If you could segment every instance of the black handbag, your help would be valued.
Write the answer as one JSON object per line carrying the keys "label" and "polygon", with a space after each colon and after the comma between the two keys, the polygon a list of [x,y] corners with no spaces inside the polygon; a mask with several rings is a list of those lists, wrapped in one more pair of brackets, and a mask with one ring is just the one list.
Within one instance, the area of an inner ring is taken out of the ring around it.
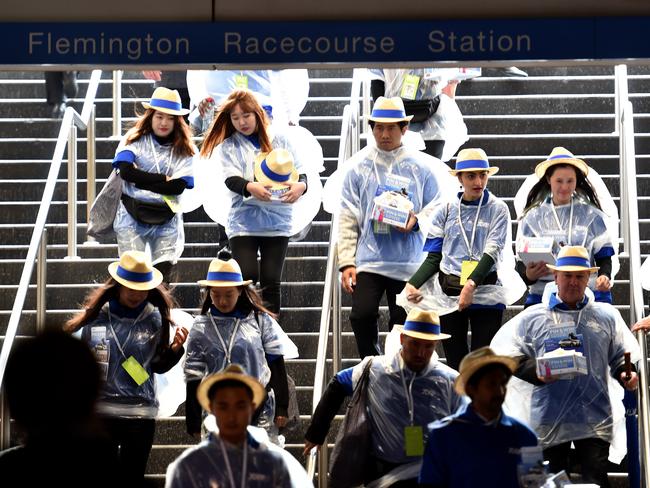
{"label": "black handbag", "polygon": [[124,194],[122,194],[121,198],[127,212],[140,223],[150,225],[161,225],[170,221],[175,215],[175,214],[166,203],[147,202],[138,200]]}
{"label": "black handbag", "polygon": [[365,367],[361,377],[356,385],[346,411],[345,416],[337,435],[330,459],[329,478],[330,482],[328,486],[332,488],[348,488],[363,484],[371,446],[371,435],[368,411],[368,389],[370,369],[372,364],[371,358]]}
{"label": "black handbag", "polygon": [[443,292],[448,296],[459,296],[463,288],[460,284],[460,277],[455,275],[446,274],[439,270],[439,282]]}
{"label": "black handbag", "polygon": [[407,115],[414,115],[410,122],[415,123],[424,122],[436,113],[440,102],[439,96],[432,99],[412,100],[403,100],[405,111]]}
{"label": "black handbag", "polygon": [[[455,275],[446,274],[439,270],[439,282],[443,292],[449,296],[459,296],[464,286],[460,284],[460,277]],[[489,285],[493,285],[497,283],[498,279],[498,275],[495,270],[487,275],[482,284]]]}

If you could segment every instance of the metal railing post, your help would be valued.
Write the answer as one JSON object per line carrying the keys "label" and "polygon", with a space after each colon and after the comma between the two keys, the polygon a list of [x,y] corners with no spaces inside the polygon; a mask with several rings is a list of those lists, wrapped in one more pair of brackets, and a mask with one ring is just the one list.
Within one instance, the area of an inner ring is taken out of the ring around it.
{"label": "metal railing post", "polygon": [[113,73],[113,95],[112,108],[113,112],[112,129],[112,133],[113,137],[120,137],[121,135],[122,115],[121,98],[121,85],[123,72],[120,70],[115,70]]}
{"label": "metal railing post", "polygon": [[46,302],[47,276],[47,243],[48,239],[47,234],[47,228],[45,228],[42,233],[37,260],[37,283],[36,306],[36,327],[37,333],[43,332],[45,329],[47,307]]}
{"label": "metal railing post", "polygon": [[67,236],[68,242],[68,247],[67,258],[73,259],[77,257],[77,127],[73,125],[69,133],[67,149],[68,153],[68,228]]}
{"label": "metal railing post", "polygon": [[[86,190],[86,223],[90,223],[90,210],[96,196],[96,147],[95,143],[96,139],[96,106],[93,105],[87,127],[87,164],[86,177],[87,181]],[[86,236],[86,243],[95,243],[96,241],[92,236]]]}
{"label": "metal railing post", "polygon": [[4,391],[4,388],[0,388],[0,450],[4,450],[10,447],[10,422],[11,422],[9,409],[7,397]]}
{"label": "metal railing post", "polygon": [[328,446],[327,442],[324,442],[319,451],[318,464],[318,484],[319,488],[327,488],[328,484]]}

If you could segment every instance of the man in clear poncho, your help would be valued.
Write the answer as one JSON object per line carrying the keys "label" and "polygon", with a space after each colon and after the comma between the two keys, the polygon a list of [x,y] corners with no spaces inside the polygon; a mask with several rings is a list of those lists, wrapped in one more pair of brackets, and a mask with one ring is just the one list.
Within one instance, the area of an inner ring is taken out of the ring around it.
{"label": "man in clear poncho", "polygon": [[457,68],[422,68],[418,69],[369,69],[373,100],[380,96],[391,97],[400,97],[404,100],[407,114],[414,116],[408,130],[418,133],[424,141],[426,147],[425,152],[444,161],[449,161],[464,142],[468,141],[468,132],[461,113],[455,101],[456,88],[461,79],[466,79],[480,74],[480,70],[470,74]]}
{"label": "man in clear poncho", "polygon": [[188,449],[168,467],[166,477],[166,488],[240,487],[257,488],[295,488],[308,486],[309,480],[303,468],[289,454],[265,441],[260,439],[259,434],[248,429],[254,411],[264,401],[265,389],[256,379],[246,374],[240,366],[231,363],[226,369],[204,378],[197,392],[197,397],[202,407],[215,416],[219,433],[212,432],[208,439]]}
{"label": "man in clear poncho", "polygon": [[[453,384],[458,373],[432,357],[437,341],[451,337],[440,332],[439,318],[435,312],[412,309],[401,329],[401,350],[395,355],[368,357],[355,367],[341,370],[331,380],[313,415],[311,423],[305,435],[305,454],[325,441],[332,421],[346,397],[352,395],[367,365],[371,362],[368,375],[367,400],[371,436],[370,443],[372,449],[363,478],[367,486],[379,487],[388,486],[401,480],[404,484],[392,486],[413,486],[419,473],[426,440],[426,426],[431,422],[449,415],[456,411],[463,402],[462,397],[455,392]],[[341,456],[361,456],[365,459],[367,453],[340,453]]]}
{"label": "man in clear poncho", "polygon": [[[423,251],[424,235],[418,224],[418,214],[439,197],[444,188],[441,182],[446,176],[445,165],[438,160],[418,151],[410,150],[402,145],[402,137],[407,129],[410,116],[406,116],[402,100],[398,97],[390,99],[379,97],[369,119],[377,147],[366,147],[345,163],[339,217],[338,257],[343,288],[352,295],[352,309],[350,318],[360,356],[379,355],[377,318],[381,297],[386,293],[390,313],[389,326],[403,322],[407,313],[395,303],[395,296],[402,291],[406,281],[424,259]],[[376,197],[383,197],[389,194],[407,197],[412,207],[405,226],[386,225],[376,204]]]}
{"label": "man in clear poncho", "polygon": [[[639,360],[640,356],[637,343],[616,309],[609,304],[594,302],[592,294],[585,294],[590,275],[599,268],[591,267],[588,251],[582,246],[565,246],[560,252],[555,265],[547,265],[554,273],[558,292],[547,293],[542,303],[530,307],[502,327],[493,340],[491,346],[496,352],[522,358],[520,365],[514,375],[533,385],[530,412],[531,427],[537,432],[552,473],[568,468],[569,449],[573,441],[582,469],[583,480],[608,488],[607,460],[614,425],[608,382],[609,374],[627,390],[636,390],[638,380],[633,363]],[[563,378],[547,374],[540,375],[535,360],[549,352],[560,353],[559,349],[580,351],[586,357],[587,373]],[[626,371],[624,352],[631,352],[630,372]]]}

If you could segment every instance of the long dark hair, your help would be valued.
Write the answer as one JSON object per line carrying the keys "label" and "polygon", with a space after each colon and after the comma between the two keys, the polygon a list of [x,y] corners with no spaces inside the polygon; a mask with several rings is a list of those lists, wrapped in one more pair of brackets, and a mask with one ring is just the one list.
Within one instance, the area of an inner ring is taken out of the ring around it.
{"label": "long dark hair", "polygon": [[548,179],[551,178],[556,169],[561,168],[569,168],[573,169],[576,175],[576,191],[583,195],[592,205],[602,211],[602,208],[598,198],[593,188],[585,176],[583,172],[573,165],[569,164],[557,164],[548,167],[543,177],[533,186],[528,194],[524,210],[524,214],[533,207],[540,205],[543,201],[551,192],[551,188]]}
{"label": "long dark hair", "polygon": [[[173,152],[178,155],[186,157],[190,157],[194,155],[194,146],[192,142],[192,130],[182,116],[174,115],[174,128],[171,135],[173,148]],[[132,127],[127,134],[126,144],[130,144],[149,134],[153,134],[152,122],[153,116],[156,110],[152,108],[147,108],[144,113],[135,113],[139,117],[134,123]]]}
{"label": "long dark hair", "polygon": [[[64,324],[63,329],[68,332],[74,332],[96,319],[100,311],[105,304],[111,300],[117,300],[119,296],[119,289],[123,286],[110,276],[100,287],[91,291],[87,296],[82,306],[83,310],[72,317]],[[159,310],[162,318],[162,333],[160,343],[164,346],[169,346],[169,328],[171,321],[171,309],[177,307],[176,302],[171,294],[163,283],[157,287],[150,290],[146,299]]]}
{"label": "long dark hair", "polygon": [[272,148],[268,129],[270,122],[265,111],[259,103],[252,92],[248,90],[235,90],[228,96],[218,108],[218,111],[204,139],[200,153],[202,157],[210,157],[214,149],[226,139],[236,132],[236,130],[231,120],[230,113],[238,104],[244,113],[254,113],[256,121],[256,132],[258,136],[261,150],[264,152],[270,152]]}

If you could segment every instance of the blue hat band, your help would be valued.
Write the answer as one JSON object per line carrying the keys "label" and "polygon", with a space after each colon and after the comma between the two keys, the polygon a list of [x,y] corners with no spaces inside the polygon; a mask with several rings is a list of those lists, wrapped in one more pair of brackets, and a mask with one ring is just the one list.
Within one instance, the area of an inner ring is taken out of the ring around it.
{"label": "blue hat band", "polygon": [[232,272],[208,272],[207,277],[207,281],[226,281],[239,282],[244,281],[242,276],[240,273]]}
{"label": "blue hat band", "polygon": [[132,282],[143,283],[151,281],[153,278],[153,272],[147,272],[143,273],[139,272],[129,271],[118,265],[116,273],[119,277]]}
{"label": "blue hat band", "polygon": [[439,324],[435,324],[428,322],[411,321],[407,320],[404,325],[403,331],[407,331],[439,335],[441,332],[441,328]]}
{"label": "blue hat band", "polygon": [[403,110],[385,109],[373,109],[372,114],[371,112],[371,117],[376,118],[388,118],[401,119],[406,118],[406,114]]}
{"label": "blue hat band", "polygon": [[264,159],[260,166],[263,173],[270,179],[274,181],[280,182],[284,182],[290,179],[291,174],[284,175],[276,173],[269,168],[267,164],[266,159]]}
{"label": "blue hat band", "polygon": [[559,154],[561,155],[556,155],[548,158],[549,160],[560,159],[573,159],[575,158],[571,155],[567,154]]}
{"label": "blue hat band", "polygon": [[471,169],[484,170],[489,170],[489,165],[488,161],[480,159],[474,159],[470,160],[456,161],[456,168],[455,166],[456,171],[463,170]]}
{"label": "blue hat band", "polygon": [[180,102],[175,102],[162,99],[154,99],[152,98],[150,102],[151,108],[161,108],[170,109],[178,111],[182,111],[182,106]]}
{"label": "blue hat band", "polygon": [[577,266],[587,268],[591,268],[591,263],[586,259],[581,257],[575,256],[568,256],[564,257],[559,257],[556,261],[555,267],[570,266]]}

